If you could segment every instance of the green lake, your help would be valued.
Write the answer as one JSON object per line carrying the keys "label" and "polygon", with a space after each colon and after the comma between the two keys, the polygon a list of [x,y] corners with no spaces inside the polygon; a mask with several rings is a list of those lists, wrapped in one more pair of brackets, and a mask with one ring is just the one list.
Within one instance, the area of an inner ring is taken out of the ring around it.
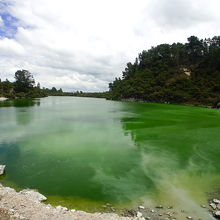
{"label": "green lake", "polygon": [[208,205],[207,200],[220,195],[220,111],[216,109],[164,104],[108,101],[104,99],[69,97],[50,97],[42,99],[9,101],[0,103],[0,164],[6,164],[6,174],[0,177],[0,184],[13,187],[17,190],[25,188],[37,189],[41,193],[48,197],[48,203],[55,205],[60,205],[92,212],[102,210],[102,205],[110,203],[117,208],[130,208],[142,204],[149,207],[161,204],[165,206],[172,205],[180,209],[183,207],[191,213],[203,217],[213,219],[199,206],[203,204]]}

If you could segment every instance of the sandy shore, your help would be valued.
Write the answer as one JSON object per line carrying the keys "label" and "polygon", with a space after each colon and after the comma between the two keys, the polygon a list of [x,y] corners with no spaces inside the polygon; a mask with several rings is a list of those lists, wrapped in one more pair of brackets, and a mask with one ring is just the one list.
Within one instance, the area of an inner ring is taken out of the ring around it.
{"label": "sandy shore", "polygon": [[32,199],[26,194],[22,194],[21,192],[17,192],[13,189],[8,187],[3,187],[0,183],[0,219],[3,220],[21,220],[19,219],[28,220],[79,220],[77,219],[84,220],[106,219],[109,220],[118,220],[143,219],[136,217],[132,218],[128,217],[121,217],[116,214],[112,213],[93,213],[93,214],[82,211],[68,210],[67,208],[59,206],[57,207],[53,207],[40,202],[37,198]]}

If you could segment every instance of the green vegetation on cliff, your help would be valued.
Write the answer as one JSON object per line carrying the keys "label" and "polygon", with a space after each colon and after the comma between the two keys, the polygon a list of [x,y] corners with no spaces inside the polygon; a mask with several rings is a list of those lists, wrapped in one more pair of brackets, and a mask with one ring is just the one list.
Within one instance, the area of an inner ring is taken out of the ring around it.
{"label": "green vegetation on cliff", "polygon": [[190,36],[185,44],[180,43],[166,44],[162,44],[152,48],[148,51],[144,50],[136,59],[134,63],[128,63],[123,73],[122,78],[116,78],[113,82],[109,84],[110,98],[116,100],[129,99],[147,101],[151,102],[192,104],[195,105],[205,105],[216,106],[220,101],[220,36],[207,39],[201,40],[194,36]]}

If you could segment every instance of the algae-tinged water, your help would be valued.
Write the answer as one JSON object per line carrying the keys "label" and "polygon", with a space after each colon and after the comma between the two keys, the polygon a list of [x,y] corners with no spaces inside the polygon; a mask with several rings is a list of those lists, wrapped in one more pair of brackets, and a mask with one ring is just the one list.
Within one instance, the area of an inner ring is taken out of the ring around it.
{"label": "algae-tinged water", "polygon": [[207,204],[207,200],[213,195],[219,196],[220,186],[220,110],[174,105],[107,101],[103,99],[68,97],[49,97],[44,99],[32,100],[18,100],[14,103],[10,102],[1,103],[0,114],[0,164],[7,164],[6,174],[0,178],[2,184],[15,187],[17,190],[25,188],[35,188],[48,197],[48,202],[55,205],[60,204],[68,207],[90,211],[100,211],[104,203],[112,203],[116,208],[123,207],[131,207],[140,204],[151,206],[158,204],[167,205],[173,205],[180,208],[184,207],[199,215],[205,211],[199,205]]}

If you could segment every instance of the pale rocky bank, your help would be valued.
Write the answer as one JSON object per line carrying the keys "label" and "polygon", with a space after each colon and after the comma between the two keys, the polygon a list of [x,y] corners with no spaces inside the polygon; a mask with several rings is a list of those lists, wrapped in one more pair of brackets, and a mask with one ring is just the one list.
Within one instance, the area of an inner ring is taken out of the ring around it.
{"label": "pale rocky bank", "polygon": [[[83,211],[73,210],[69,210],[65,207],[60,206],[54,207],[49,204],[42,203],[43,200],[44,202],[47,198],[38,192],[34,190],[27,189],[17,192],[13,189],[9,187],[5,187],[0,184],[0,220],[144,220],[146,219],[159,220],[193,219],[199,219],[190,216],[184,211],[183,216],[175,216],[178,214],[172,207],[168,207],[169,211],[166,210],[161,206],[154,207],[157,209],[148,210],[144,206],[139,206],[137,210],[127,210],[127,214],[129,214],[129,217],[124,217],[114,213],[88,213]],[[213,214],[216,218],[220,218],[220,200],[214,199],[210,205],[212,209]],[[145,211],[151,212],[151,217],[144,216]],[[198,220],[205,220],[204,216]],[[211,218],[211,212],[210,215]]]}
{"label": "pale rocky bank", "polygon": [[37,192],[33,190],[23,190],[20,192],[16,192],[13,188],[5,187],[0,184],[0,219],[3,220],[63,220],[76,220],[80,219],[87,220],[95,220],[99,219],[114,220],[128,220],[132,219],[141,220],[144,218],[140,217],[121,217],[116,214],[112,213],[87,213],[83,211],[69,210],[67,208],[59,206],[55,207],[40,202],[46,200],[46,197]]}

